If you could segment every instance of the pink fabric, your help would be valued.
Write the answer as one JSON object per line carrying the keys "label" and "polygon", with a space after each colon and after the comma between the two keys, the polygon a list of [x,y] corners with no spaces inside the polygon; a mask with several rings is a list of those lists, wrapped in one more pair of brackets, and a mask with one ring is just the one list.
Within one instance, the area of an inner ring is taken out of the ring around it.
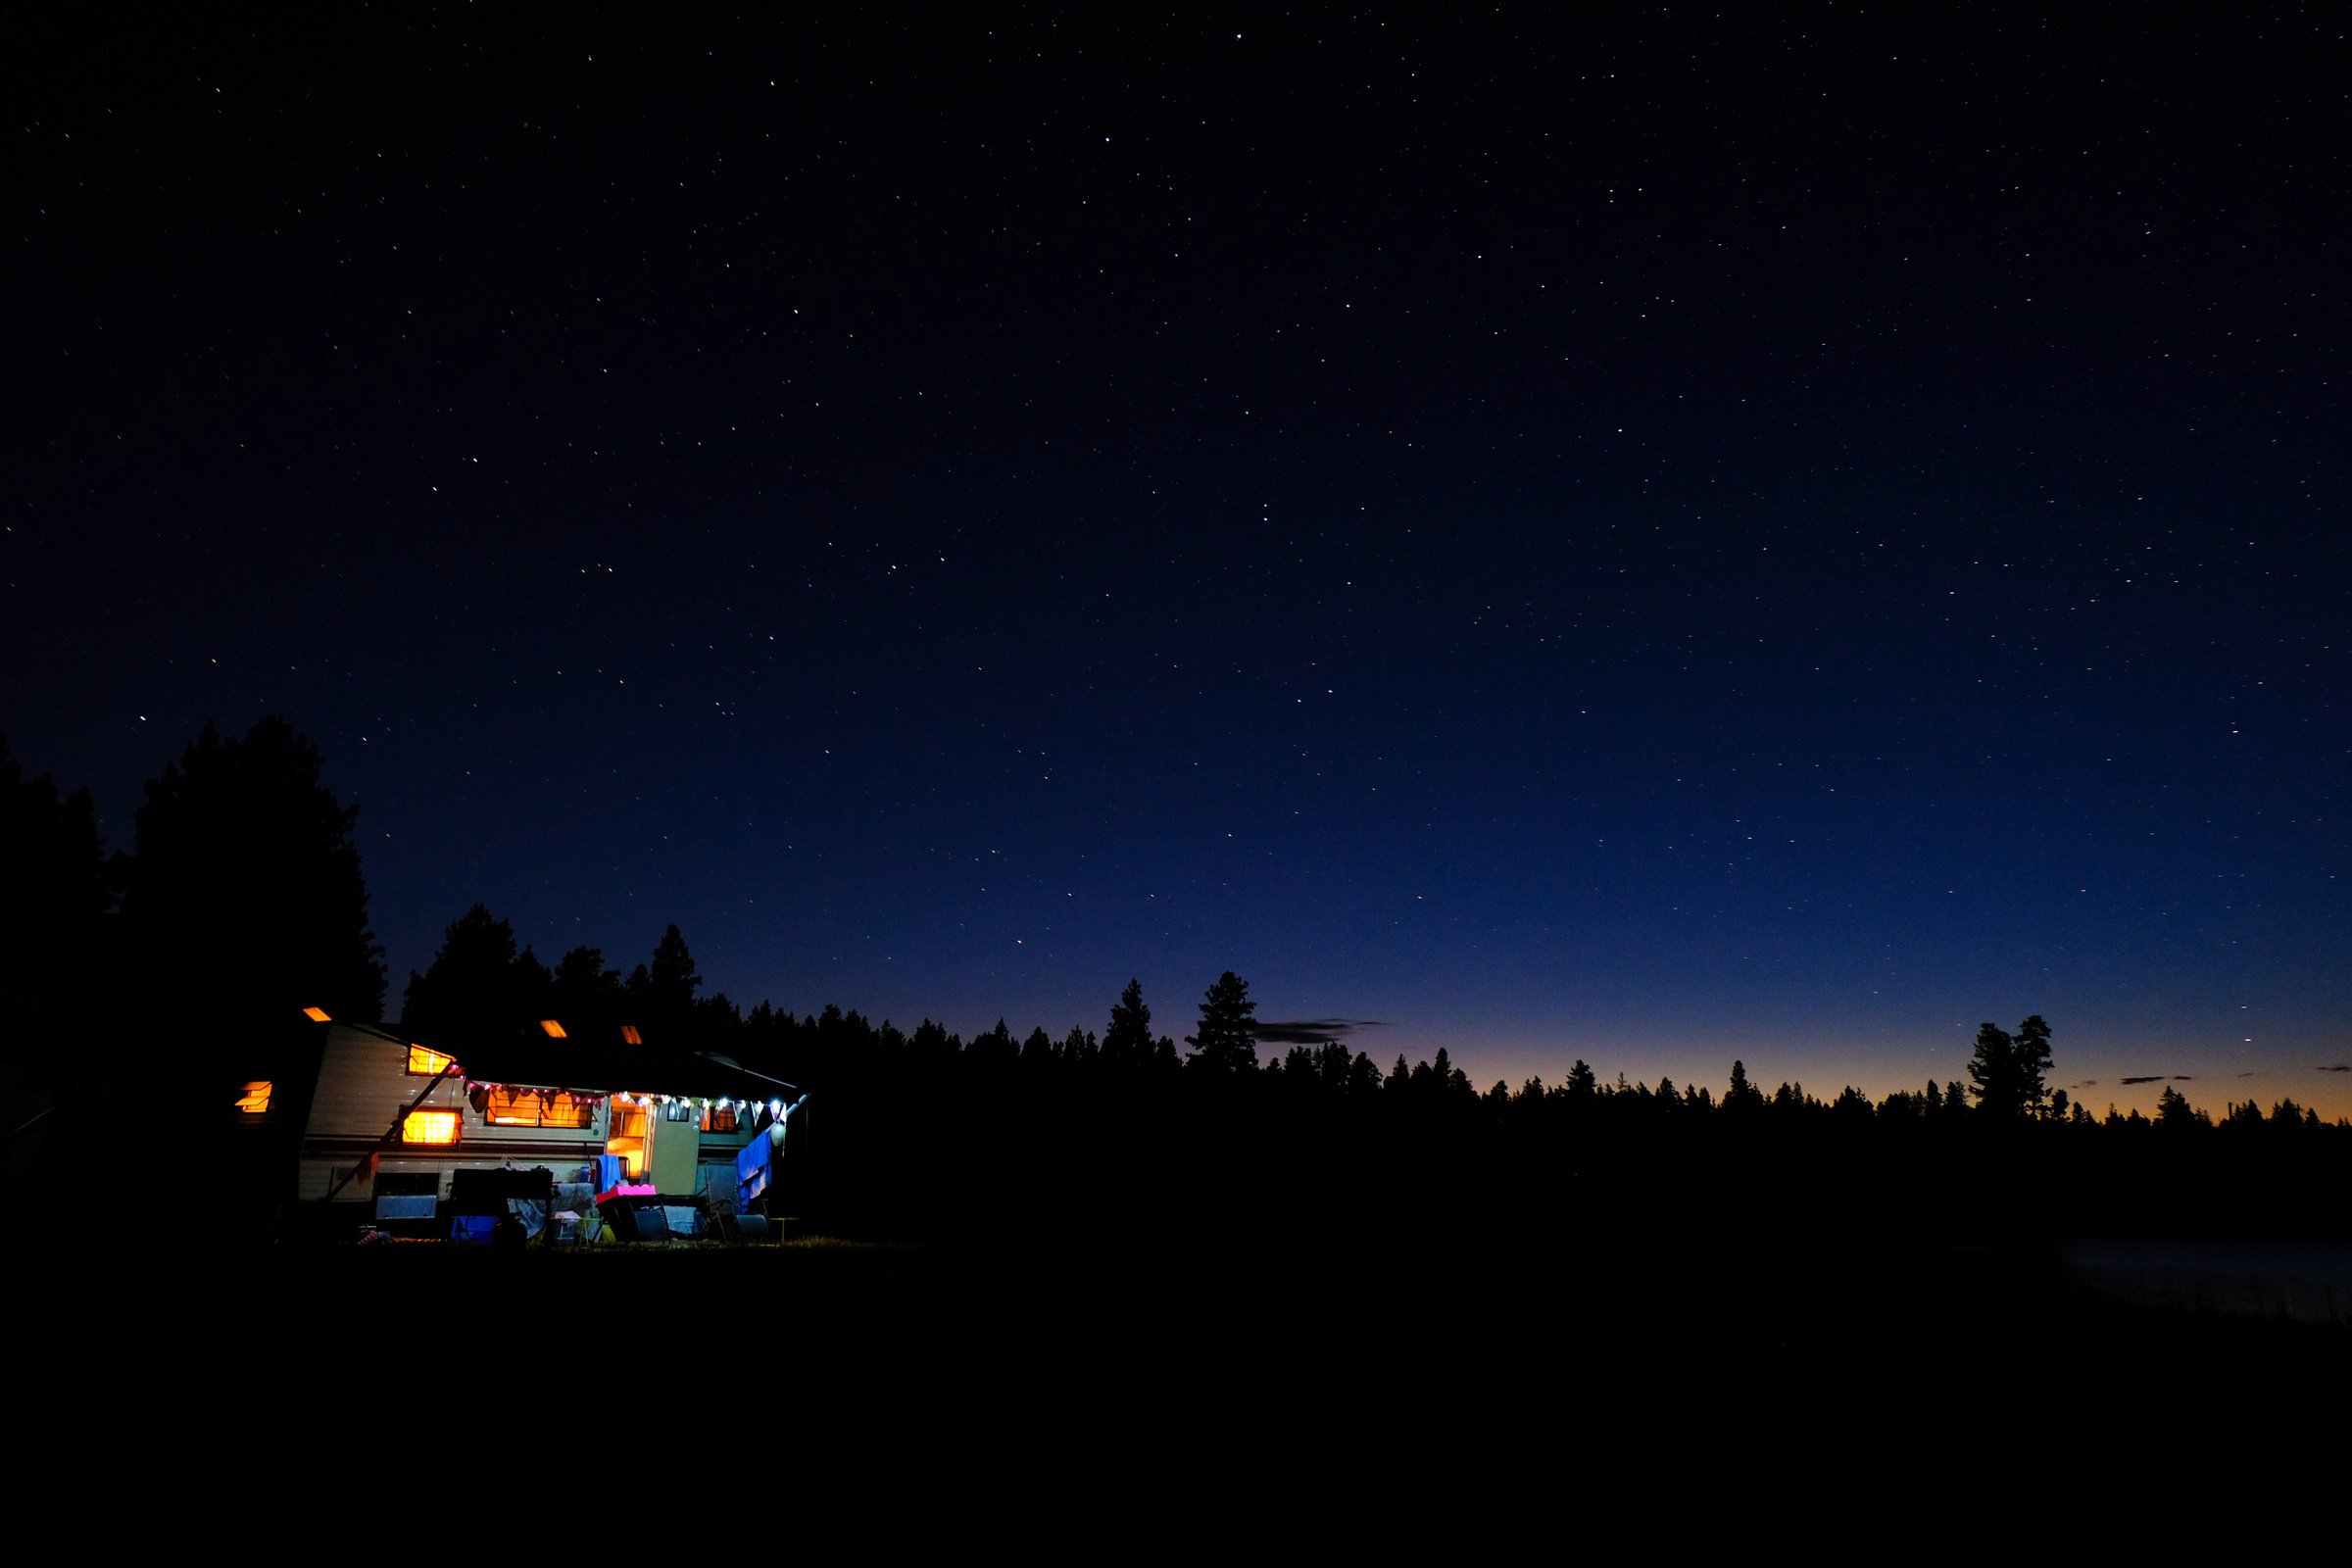
{"label": "pink fabric", "polygon": [[620,1184],[598,1196],[597,1201],[601,1202],[616,1197],[639,1196],[654,1196],[658,1189],[652,1184],[637,1185]]}

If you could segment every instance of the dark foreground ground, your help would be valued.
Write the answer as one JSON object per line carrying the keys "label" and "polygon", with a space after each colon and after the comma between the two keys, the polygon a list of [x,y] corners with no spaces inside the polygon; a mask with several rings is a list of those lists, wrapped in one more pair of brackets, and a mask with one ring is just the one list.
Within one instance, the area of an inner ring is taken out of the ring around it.
{"label": "dark foreground ground", "polygon": [[446,1377],[446,1367],[644,1368],[649,1374],[784,1381],[806,1398],[894,1386],[906,1393],[1017,1384],[1029,1399],[1088,1398],[1107,1386],[1243,1395],[1291,1386],[1386,1387],[1396,1398],[1494,1405],[1662,1390],[1851,1393],[1891,1380],[1962,1402],[1977,1380],[2032,1376],[2063,1389],[2069,1380],[2250,1371],[2335,1378],[2352,1348],[2352,1249],[2341,1244],[2046,1241],[1946,1248],[1826,1244],[1442,1241],[1402,1236],[1341,1248],[1304,1241],[1107,1246],[1079,1239],[939,1247],[805,1241],[783,1246],[506,1253],[435,1244],[299,1251],[121,1247],[98,1252],[24,1255],[24,1333],[64,1356],[136,1357],[169,1342],[224,1347],[257,1365],[257,1399],[327,1383]]}
{"label": "dark foreground ground", "polygon": [[2098,1508],[2224,1463],[2268,1466],[2327,1452],[2352,1372],[2352,1250],[2335,1244],[2034,1243],[1958,1248],[1743,1242],[1669,1247],[1621,1238],[1542,1244],[1400,1238],[1342,1248],[1310,1241],[1107,1247],[1073,1239],[953,1248],[811,1242],[767,1248],[508,1254],[429,1245],[302,1251],[166,1248],[21,1256],[16,1406],[82,1486],[124,1462],[146,1476],[166,1432],[173,1481],[266,1476],[336,1499],[560,1494],[566,1509],[666,1488],[780,1520],[808,1507],[858,1512],[866,1545],[1015,1529],[1094,1551],[1105,1527],[1216,1534],[1262,1500],[1360,1530],[1449,1529],[1460,1508],[1597,1506],[1622,1486],[1686,1492],[1691,1519],[1847,1499],[1955,1508],[1995,1473],[2031,1489],[2035,1508]]}
{"label": "dark foreground ground", "polygon": [[1204,1355],[1271,1365],[1349,1351],[1475,1360],[1538,1342],[1564,1366],[1633,1351],[1699,1353],[1733,1377],[1745,1357],[1838,1355],[1965,1342],[1984,1357],[2034,1347],[2039,1360],[2088,1361],[2129,1351],[2197,1357],[2273,1348],[2321,1353],[2352,1343],[2352,1245],[2226,1240],[2075,1239],[1913,1247],[1840,1244],[1443,1241],[1402,1237],[1351,1246],[1200,1239],[1152,1248],[1047,1239],[938,1246],[805,1238],[783,1246],[629,1248],[511,1254],[439,1244],[221,1255],[212,1308],[327,1348],[364,1324],[428,1321],[472,1338],[644,1328],[660,1336],[680,1315],[717,1314],[731,1338],[765,1346],[808,1378],[848,1365],[1019,1360],[1041,1374]]}

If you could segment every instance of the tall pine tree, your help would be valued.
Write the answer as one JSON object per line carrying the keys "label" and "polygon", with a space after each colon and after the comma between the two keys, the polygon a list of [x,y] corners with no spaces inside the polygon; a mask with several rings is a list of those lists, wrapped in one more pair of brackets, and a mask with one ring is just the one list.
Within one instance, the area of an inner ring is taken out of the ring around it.
{"label": "tall pine tree", "polygon": [[340,1018],[372,1020],[382,1016],[385,983],[382,953],[368,928],[367,892],[353,833],[359,808],[343,807],[322,783],[319,751],[282,718],[264,718],[242,737],[224,738],[211,725],[147,789],[136,817],[134,853],[124,868],[122,918],[156,1010],[250,1019],[272,1018],[316,1005]]}
{"label": "tall pine tree", "polygon": [[1139,980],[1131,978],[1110,1013],[1107,1029],[1102,1041],[1102,1060],[1120,1065],[1141,1064],[1152,1053],[1151,1013],[1143,999]]}
{"label": "tall pine tree", "polygon": [[512,927],[478,903],[445,929],[444,940],[425,972],[412,972],[403,998],[402,1028],[416,1040],[450,1050],[469,1039],[503,1040],[542,1016],[548,998],[545,972],[528,951],[519,954]]}
{"label": "tall pine tree", "polygon": [[1200,1071],[1221,1076],[1252,1071],[1257,1065],[1252,1019],[1255,1004],[1247,997],[1247,984],[1228,970],[1208,990],[1200,1007],[1199,1033],[1186,1039],[1194,1049],[1191,1063]]}

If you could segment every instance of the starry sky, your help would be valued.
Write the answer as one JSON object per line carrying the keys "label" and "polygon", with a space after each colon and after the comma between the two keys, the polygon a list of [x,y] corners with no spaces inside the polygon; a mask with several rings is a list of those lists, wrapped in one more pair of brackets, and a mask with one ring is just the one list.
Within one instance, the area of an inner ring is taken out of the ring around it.
{"label": "starry sky", "polygon": [[679,923],[710,987],[804,1013],[833,1002],[903,1025],[1097,1027],[1131,974],[1173,1035],[1222,969],[1247,977],[1261,1019],[1340,1036],[1384,1062],[1446,1048],[1482,1087],[1589,1061],[1602,1073],[1889,1090],[1960,1073],[1981,1020],[2050,1019],[2061,1083],[2093,1107],[2146,1105],[2175,1074],[2197,1104],[2280,1097],[2352,1115],[2346,442],[2348,52],[2342,13],[2289,4],[2187,20],[2131,5],[1895,16],[1802,3],[1785,8],[1207,8],[1155,16],[985,6],[874,14],[762,7],[733,20],[413,7],[54,38],[6,127],[11,452],[0,531],[0,725],[26,765],[97,792],[111,843],[127,846],[139,787],[204,724],[284,713],[318,744],[359,834],[394,997],[466,905],[484,900],[546,958],[587,942],[626,968]]}

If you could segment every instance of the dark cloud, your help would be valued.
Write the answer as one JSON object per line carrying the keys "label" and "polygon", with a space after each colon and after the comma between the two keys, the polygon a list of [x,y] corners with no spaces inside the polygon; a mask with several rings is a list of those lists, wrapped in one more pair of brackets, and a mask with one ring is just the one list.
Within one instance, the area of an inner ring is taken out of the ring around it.
{"label": "dark cloud", "polygon": [[2126,1085],[2133,1085],[2151,1082],[2176,1081],[2193,1081],[2192,1075],[2183,1074],[2162,1075],[2164,1074],[2148,1075],[2125,1076],[2118,1081]]}
{"label": "dark cloud", "polygon": [[1304,1020],[1257,1021],[1253,1026],[1256,1039],[1261,1043],[1275,1045],[1315,1045],[1327,1042],[1344,1042],[1355,1031],[1383,1027],[1381,1020],[1329,1018]]}
{"label": "dark cloud", "polygon": [[2322,1066],[2316,1069],[2323,1072],[2333,1072],[2337,1073],[2352,1072],[2352,1063],[2339,1062],[2334,1064]]}
{"label": "dark cloud", "polygon": [[2079,1082],[2069,1087],[2078,1090],[2097,1086],[2099,1080],[2091,1079]]}
{"label": "dark cloud", "polygon": [[2234,1076],[2241,1078],[2255,1075],[2253,1069],[2237,1072]]}

